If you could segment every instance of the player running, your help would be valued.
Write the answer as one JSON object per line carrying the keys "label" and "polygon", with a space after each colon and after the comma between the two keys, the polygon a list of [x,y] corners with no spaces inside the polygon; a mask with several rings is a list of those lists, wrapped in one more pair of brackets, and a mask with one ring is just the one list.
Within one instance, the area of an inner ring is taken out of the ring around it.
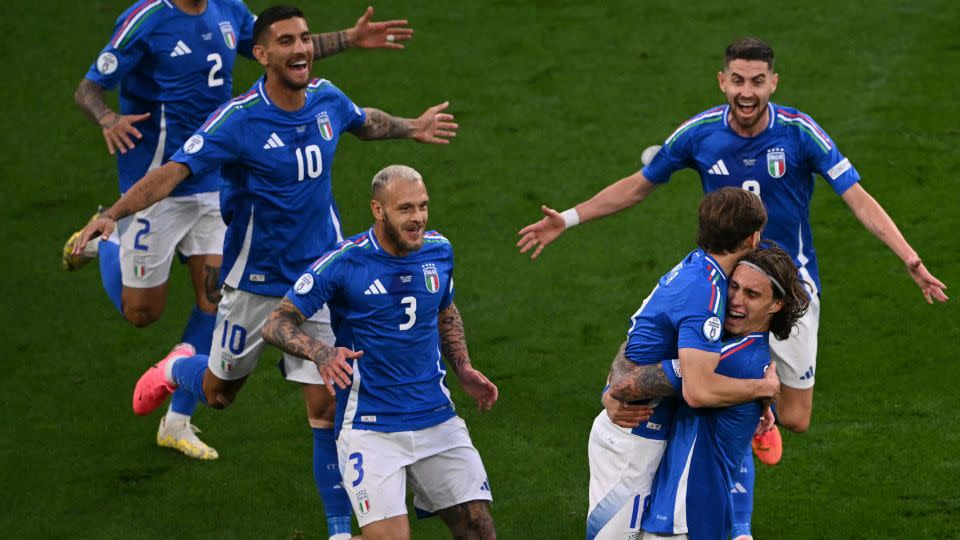
{"label": "player running", "polygon": [[[429,197],[420,173],[409,167],[394,164],[375,174],[372,184],[374,225],[366,232],[350,238],[309,267],[271,315],[263,329],[264,338],[287,353],[314,361],[326,380],[337,387],[337,423],[340,466],[364,539],[403,539],[411,537],[405,500],[407,481],[415,494],[414,503],[419,512],[438,513],[456,538],[494,539],[495,533],[489,503],[493,499],[482,462],[469,437],[464,421],[456,415],[446,383],[442,355],[481,410],[489,410],[499,397],[496,386],[472,366],[466,347],[463,323],[454,301],[453,254],[450,242],[437,232],[427,230]],[[329,305],[337,342],[315,339],[300,326],[325,304]]]}
{"label": "player running", "polygon": [[[254,17],[240,0],[140,0],[119,16],[113,35],[78,86],[74,99],[88,117],[100,126],[110,155],[116,153],[121,195],[149,171],[167,162],[211,112],[232,97],[232,73],[237,54],[251,58]],[[63,267],[72,271],[99,255],[101,278],[112,303],[133,326],[144,327],[158,320],[166,307],[170,266],[177,254],[187,261],[196,300],[177,347],[189,351],[187,344],[202,354],[208,354],[220,292],[218,283],[225,228],[220,212],[219,191],[222,179],[218,168],[194,174],[175,187],[168,197],[118,222],[116,234],[107,242],[92,241],[83,251],[73,252],[80,232],[74,233],[64,246]],[[370,22],[373,10],[369,8],[351,29],[312,36],[315,59],[330,55],[352,47],[398,47],[413,34],[404,21]],[[156,442],[198,459],[217,459],[218,452],[198,439],[189,421],[197,402],[184,393],[177,393],[160,425]],[[112,111],[104,101],[104,92],[118,88],[119,112]]]}
{"label": "player running", "polygon": [[[223,291],[209,357],[178,348],[143,375],[135,390],[133,407],[136,414],[146,415],[161,405],[175,384],[216,409],[232,403],[257,362],[264,345],[260,332],[263,322],[307,264],[342,240],[339,215],[331,189],[331,174],[335,150],[341,135],[347,131],[364,140],[408,138],[424,143],[447,144],[457,128],[452,115],[443,113],[446,103],[429,108],[417,119],[396,118],[374,108],[360,109],[328,80],[310,78],[314,47],[303,13],[294,7],[269,8],[258,17],[252,33],[254,57],[265,67],[265,75],[248,91],[216,110],[169,161],[134,184],[117,202],[84,228],[76,248],[81,251],[90,238],[107,236],[116,228],[116,220],[133,214],[166,197],[175,187],[191,176],[223,168],[222,212],[227,228],[224,241]],[[339,486],[339,474],[327,465],[337,463],[332,428],[334,406],[312,364],[287,355],[282,363],[286,379],[302,383],[310,424],[314,431],[314,468],[327,508],[330,498],[342,498],[349,535],[349,505]],[[320,312],[307,329],[328,340],[333,339],[327,312]]]}
{"label": "player running", "polygon": [[665,448],[676,406],[675,390],[668,376],[674,369],[675,358],[684,375],[683,398],[695,407],[720,407],[774,396],[780,387],[773,369],[759,381],[737,380],[715,374],[721,351],[722,318],[726,311],[727,281],[739,258],[756,247],[766,219],[766,213],[758,197],[742,190],[727,188],[705,195],[699,207],[698,247],[662,278],[631,319],[627,340],[613,361],[606,394],[617,401],[631,403],[654,398],[648,405],[654,409],[649,419],[628,428],[615,424],[604,410],[594,420],[588,447],[590,468],[589,507],[586,539],[615,539],[638,534],[640,512]]}

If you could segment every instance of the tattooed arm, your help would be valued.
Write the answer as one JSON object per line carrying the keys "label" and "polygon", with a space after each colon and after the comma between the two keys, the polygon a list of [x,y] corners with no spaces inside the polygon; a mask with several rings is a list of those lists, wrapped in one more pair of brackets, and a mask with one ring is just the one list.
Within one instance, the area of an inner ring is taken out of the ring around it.
{"label": "tattooed arm", "polygon": [[366,48],[382,48],[403,49],[402,42],[412,38],[413,30],[407,27],[408,20],[394,20],[379,22],[370,22],[374,12],[373,7],[368,7],[364,14],[359,18],[354,26],[346,30],[312,35],[316,59],[324,58],[353,47]]}
{"label": "tattooed arm", "polygon": [[345,388],[351,384],[352,368],[346,360],[362,356],[362,351],[355,352],[343,347],[332,347],[308,335],[301,327],[306,317],[289,299],[283,298],[280,303],[270,315],[261,330],[264,340],[276,346],[285,352],[314,362],[323,378],[325,384],[330,392],[334,393],[331,381],[341,388]]}
{"label": "tattooed arm", "polygon": [[396,117],[374,108],[364,108],[366,119],[363,125],[351,131],[354,135],[363,140],[410,138],[422,143],[441,144],[448,144],[450,138],[455,137],[458,126],[454,121],[454,115],[441,112],[449,106],[449,101],[429,108],[419,118],[411,119]]}
{"label": "tattooed arm", "polygon": [[438,329],[442,354],[457,376],[465,392],[476,400],[479,409],[483,411],[490,409],[498,398],[498,388],[480,372],[472,367],[466,345],[464,328],[461,316],[455,304],[451,303],[448,307],[441,311],[438,317]]}
{"label": "tattooed arm", "polygon": [[150,117],[150,113],[130,115],[120,115],[109,108],[103,100],[104,88],[92,81],[85,78],[79,84],[74,96],[76,103],[87,116],[95,123],[100,126],[109,151],[112,156],[118,149],[122,154],[134,148],[135,142],[133,138],[140,139],[143,135],[132,125]]}
{"label": "tattooed arm", "polygon": [[621,346],[612,364],[609,379],[610,388],[608,392],[614,399],[624,402],[629,402],[660,397],[675,395],[675,390],[661,368],[660,363],[645,365],[636,364],[625,357],[626,341]]}

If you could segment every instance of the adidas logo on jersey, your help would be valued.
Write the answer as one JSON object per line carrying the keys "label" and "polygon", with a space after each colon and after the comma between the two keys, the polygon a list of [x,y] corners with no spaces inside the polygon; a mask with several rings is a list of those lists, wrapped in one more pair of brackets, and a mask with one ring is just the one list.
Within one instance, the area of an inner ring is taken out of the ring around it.
{"label": "adidas logo on jersey", "polygon": [[716,162],[709,170],[709,174],[718,175],[730,175],[722,159]]}
{"label": "adidas logo on jersey", "polygon": [[382,284],[379,279],[375,279],[374,281],[368,288],[364,293],[364,295],[373,295],[386,294],[387,292]]}
{"label": "adidas logo on jersey", "polygon": [[274,131],[268,139],[266,143],[262,148],[267,149],[277,148],[285,146],[283,142]]}
{"label": "adidas logo on jersey", "polygon": [[170,54],[171,57],[183,56],[191,53],[192,51],[182,40],[178,40],[178,41],[174,49]]}
{"label": "adidas logo on jersey", "polygon": [[800,380],[808,380],[813,378],[815,373],[814,370],[813,365],[806,370],[806,372],[800,378]]}
{"label": "adidas logo on jersey", "polygon": [[737,481],[731,490],[730,493],[738,493],[743,494],[747,493],[747,492],[746,488],[740,483],[738,482]]}

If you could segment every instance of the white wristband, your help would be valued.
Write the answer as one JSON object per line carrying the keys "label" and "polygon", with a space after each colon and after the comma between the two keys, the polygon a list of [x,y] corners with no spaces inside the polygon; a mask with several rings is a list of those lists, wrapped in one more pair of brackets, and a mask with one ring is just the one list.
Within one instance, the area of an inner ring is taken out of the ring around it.
{"label": "white wristband", "polygon": [[563,217],[566,230],[577,225],[580,223],[580,218],[578,213],[575,207],[563,211],[560,215]]}

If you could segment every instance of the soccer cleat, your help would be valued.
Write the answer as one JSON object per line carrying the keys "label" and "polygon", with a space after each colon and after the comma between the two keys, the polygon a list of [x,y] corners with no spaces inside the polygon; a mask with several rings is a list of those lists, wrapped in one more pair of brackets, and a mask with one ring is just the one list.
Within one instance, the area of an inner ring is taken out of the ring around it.
{"label": "soccer cleat", "polygon": [[776,465],[781,460],[783,448],[781,435],[776,425],[772,429],[759,436],[755,436],[752,441],[752,447],[754,452],[760,461],[767,465]]}
{"label": "soccer cleat", "polygon": [[[98,250],[100,239],[98,238],[88,242],[81,254],[73,255],[74,246],[79,242],[83,228],[74,232],[68,239],[64,245],[62,253],[62,268],[67,271],[74,271],[84,266],[90,261],[97,258]],[[87,224],[91,223],[98,218],[103,209],[102,204],[88,221]]]}
{"label": "soccer cleat", "polygon": [[188,421],[173,422],[167,423],[166,414],[161,420],[156,439],[158,446],[174,449],[191,458],[202,460],[216,460],[219,456],[217,450],[209,446],[198,438],[196,434],[201,433],[199,429]]}
{"label": "soccer cleat", "polygon": [[135,414],[145,416],[157,409],[176,388],[167,381],[165,373],[168,364],[176,359],[194,356],[196,354],[193,346],[187,343],[180,343],[173,348],[168,355],[159,362],[151,367],[140,377],[135,386],[132,403]]}
{"label": "soccer cleat", "polygon": [[753,537],[750,535],[740,535],[736,537],[732,540],[753,540]]}

